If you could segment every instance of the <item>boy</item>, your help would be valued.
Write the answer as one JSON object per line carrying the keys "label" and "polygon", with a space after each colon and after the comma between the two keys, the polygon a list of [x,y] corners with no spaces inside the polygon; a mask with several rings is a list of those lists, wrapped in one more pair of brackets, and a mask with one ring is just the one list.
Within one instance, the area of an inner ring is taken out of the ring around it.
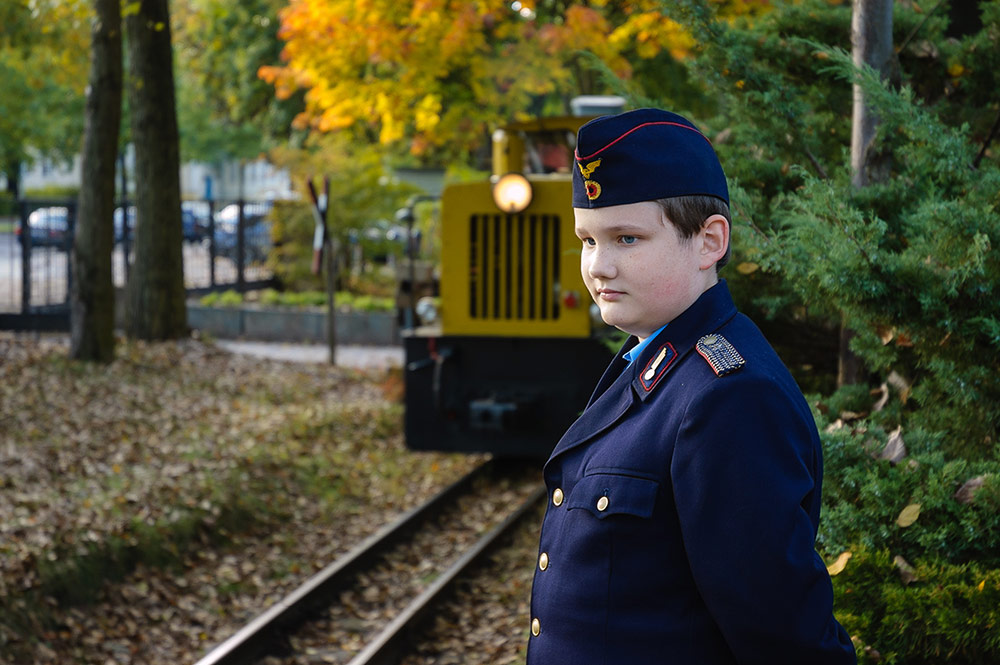
{"label": "boy", "polygon": [[822,467],[820,443],[812,415],[794,380],[752,322],[738,312],[716,270],[728,260],[730,227],[727,182],[710,142],[685,118],[665,111],[644,109],[591,120],[578,131],[573,201],[577,234],[582,242],[581,270],[586,284],[605,321],[631,335],[598,384],[587,408],[559,441],[543,471],[550,498],[542,528],[533,588],[528,665],[605,665],[753,663],[812,665],[855,663],[851,641],[832,615],[832,589],[826,568],[814,548],[820,505]]}

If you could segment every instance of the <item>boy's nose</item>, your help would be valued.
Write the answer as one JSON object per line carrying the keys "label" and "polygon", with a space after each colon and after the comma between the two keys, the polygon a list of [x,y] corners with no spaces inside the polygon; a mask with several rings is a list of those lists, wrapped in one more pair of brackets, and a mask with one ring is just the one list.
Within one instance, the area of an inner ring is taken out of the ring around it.
{"label": "boy's nose", "polygon": [[589,264],[587,268],[589,276],[596,279],[606,279],[616,277],[617,271],[614,262],[608,252],[597,249],[591,255]]}

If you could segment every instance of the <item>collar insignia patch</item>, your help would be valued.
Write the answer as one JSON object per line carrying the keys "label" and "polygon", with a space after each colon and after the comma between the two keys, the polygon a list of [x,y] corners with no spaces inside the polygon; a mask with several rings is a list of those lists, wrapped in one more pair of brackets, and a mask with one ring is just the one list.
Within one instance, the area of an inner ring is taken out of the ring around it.
{"label": "collar insignia patch", "polygon": [[650,360],[639,375],[639,382],[647,393],[653,389],[666,370],[676,358],[677,354],[673,346],[668,342],[662,346]]}

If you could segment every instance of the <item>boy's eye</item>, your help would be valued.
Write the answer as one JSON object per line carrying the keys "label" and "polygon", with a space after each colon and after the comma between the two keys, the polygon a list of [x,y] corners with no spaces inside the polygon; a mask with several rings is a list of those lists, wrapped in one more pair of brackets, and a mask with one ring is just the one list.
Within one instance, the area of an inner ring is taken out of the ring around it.
{"label": "boy's eye", "polygon": [[636,236],[624,235],[620,236],[620,240],[623,244],[630,245],[636,243]]}
{"label": "boy's eye", "polygon": [[582,241],[585,246],[591,246],[591,247],[595,245],[595,242],[593,238],[583,238]]}

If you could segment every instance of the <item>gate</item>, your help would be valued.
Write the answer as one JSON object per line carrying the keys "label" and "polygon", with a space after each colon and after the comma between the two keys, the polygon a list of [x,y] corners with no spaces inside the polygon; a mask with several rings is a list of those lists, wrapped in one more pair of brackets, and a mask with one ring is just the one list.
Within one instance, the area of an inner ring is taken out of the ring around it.
{"label": "gate", "polygon": [[68,329],[71,280],[69,257],[75,222],[76,202],[71,200],[21,200],[0,213],[0,329],[52,331]]}
{"label": "gate", "polygon": [[[24,200],[15,203],[0,201],[0,330],[69,331],[69,301],[73,278],[70,263],[76,216],[76,200]],[[271,250],[269,203],[248,203],[240,200],[222,206],[211,201],[185,201],[182,207],[184,281],[189,296],[224,289],[247,290],[272,286],[273,279],[265,261]],[[126,202],[115,209],[112,272],[115,289],[125,288],[134,259],[134,207]]]}

